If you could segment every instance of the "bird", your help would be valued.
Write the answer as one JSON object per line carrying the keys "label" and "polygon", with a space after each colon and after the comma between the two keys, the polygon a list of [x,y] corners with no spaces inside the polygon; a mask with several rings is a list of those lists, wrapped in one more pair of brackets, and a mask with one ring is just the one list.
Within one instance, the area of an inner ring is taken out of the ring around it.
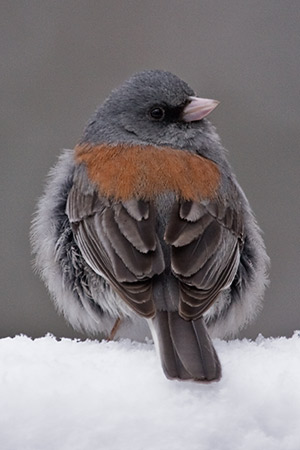
{"label": "bird", "polygon": [[200,97],[178,76],[164,70],[146,70],[134,74],[106,98],[91,117],[73,149],[64,150],[49,174],[44,193],[38,203],[31,228],[31,240],[36,268],[48,288],[58,310],[74,328],[103,336],[107,339],[116,339],[124,334],[150,333],[157,348],[164,375],[171,380],[188,380],[203,383],[219,381],[222,375],[222,367],[213,342],[214,338],[228,338],[234,336],[253,319],[262,308],[264,292],[268,282],[269,261],[261,231],[246,197],[227,159],[227,154],[215,129],[207,117],[220,104],[216,100]]}

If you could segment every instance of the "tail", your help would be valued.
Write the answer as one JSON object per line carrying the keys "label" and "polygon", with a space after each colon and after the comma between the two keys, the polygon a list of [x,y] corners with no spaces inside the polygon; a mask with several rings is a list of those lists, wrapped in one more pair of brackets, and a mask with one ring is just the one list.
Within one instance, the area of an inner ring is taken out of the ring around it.
{"label": "tail", "polygon": [[187,321],[181,318],[177,312],[158,311],[153,319],[151,328],[154,340],[157,338],[162,367],[167,378],[172,379],[190,380],[206,382],[217,381],[221,378],[221,365],[218,357],[206,328],[203,318],[192,321]]}

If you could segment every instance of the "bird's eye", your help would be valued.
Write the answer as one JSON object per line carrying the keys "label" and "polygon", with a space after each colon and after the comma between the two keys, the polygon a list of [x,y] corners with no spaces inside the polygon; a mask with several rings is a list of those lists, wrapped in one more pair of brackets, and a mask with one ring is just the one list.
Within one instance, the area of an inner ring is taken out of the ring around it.
{"label": "bird's eye", "polygon": [[155,120],[159,120],[158,121],[163,119],[165,115],[165,111],[162,107],[156,106],[157,107],[153,107],[149,112],[150,117]]}

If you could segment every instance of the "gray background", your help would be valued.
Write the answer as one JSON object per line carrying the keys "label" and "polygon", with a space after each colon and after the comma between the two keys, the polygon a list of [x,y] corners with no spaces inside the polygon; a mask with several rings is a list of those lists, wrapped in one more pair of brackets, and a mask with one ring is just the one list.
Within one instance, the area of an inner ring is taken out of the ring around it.
{"label": "gray background", "polygon": [[245,190],[263,230],[272,265],[270,287],[267,292],[264,310],[256,321],[241,336],[254,337],[260,332],[266,336],[291,335],[294,329],[300,329],[299,225],[300,111],[299,90],[300,64],[300,2],[296,1],[224,1],[52,1],[2,1],[0,14],[1,78],[1,270],[1,300],[0,337],[24,333],[34,337],[50,332],[58,336],[79,336],[56,313],[44,286],[32,272],[28,232],[37,199],[42,193],[45,176],[62,148],[73,148],[89,116],[110,91],[135,71],[150,68],[158,68],[172,71],[188,82],[200,96],[219,99],[221,104],[211,117],[221,136],[239,180]]}

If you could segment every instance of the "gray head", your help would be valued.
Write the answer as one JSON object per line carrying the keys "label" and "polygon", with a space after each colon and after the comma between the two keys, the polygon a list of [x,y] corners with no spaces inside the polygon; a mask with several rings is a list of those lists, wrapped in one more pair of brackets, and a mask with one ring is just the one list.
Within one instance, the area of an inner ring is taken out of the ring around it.
{"label": "gray head", "polygon": [[213,141],[216,137],[213,128],[205,118],[219,103],[215,100],[203,99],[196,97],[194,92],[187,84],[172,73],[158,70],[151,70],[135,74],[120,87],[114,90],[104,103],[100,106],[88,124],[83,135],[81,142],[90,142],[94,144],[98,144],[103,142],[115,144],[119,142],[138,143],[161,145],[169,145],[180,148],[185,148],[193,150],[194,145],[199,149],[199,141],[202,135],[204,140],[213,133]]}

